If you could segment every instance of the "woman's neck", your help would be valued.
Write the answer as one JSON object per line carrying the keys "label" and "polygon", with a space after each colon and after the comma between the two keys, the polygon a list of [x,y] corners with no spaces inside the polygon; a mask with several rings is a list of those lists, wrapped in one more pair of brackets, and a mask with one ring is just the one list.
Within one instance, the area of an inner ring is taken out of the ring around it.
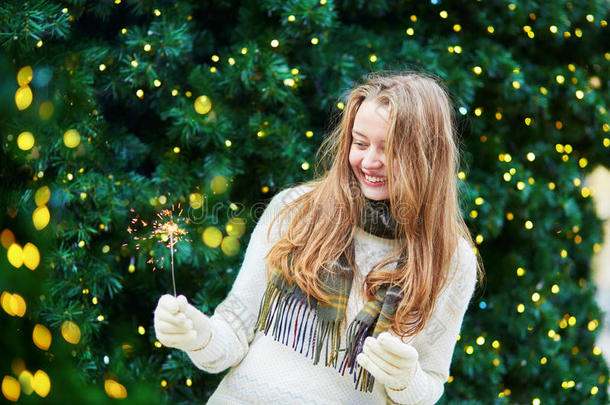
{"label": "woman's neck", "polygon": [[395,222],[392,216],[390,204],[390,200],[373,200],[365,197],[364,200],[364,206],[360,221],[361,228],[367,232],[379,237],[388,238],[395,238]]}

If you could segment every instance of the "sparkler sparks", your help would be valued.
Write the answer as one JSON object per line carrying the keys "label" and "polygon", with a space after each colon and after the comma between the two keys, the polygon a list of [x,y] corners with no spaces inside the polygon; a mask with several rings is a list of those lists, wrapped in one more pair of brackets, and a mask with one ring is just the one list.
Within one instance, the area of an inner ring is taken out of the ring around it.
{"label": "sparkler sparks", "polygon": [[[183,211],[178,204],[178,213],[174,213],[175,207],[172,205],[171,209],[164,209],[157,213],[157,217],[152,223],[152,230],[147,230],[149,222],[142,220],[137,214],[131,219],[130,224],[126,229],[136,242],[136,250],[140,250],[142,241],[157,238],[159,243],[165,243],[165,245],[170,251],[172,280],[174,296],[176,295],[174,264],[174,253],[176,250],[175,246],[179,241],[191,242],[186,238],[187,232],[181,225],[189,222],[181,216]],[[153,271],[158,267],[163,269],[165,256],[155,260],[154,255],[146,262],[153,265]],[[131,213],[135,214],[135,209],[130,209]]]}

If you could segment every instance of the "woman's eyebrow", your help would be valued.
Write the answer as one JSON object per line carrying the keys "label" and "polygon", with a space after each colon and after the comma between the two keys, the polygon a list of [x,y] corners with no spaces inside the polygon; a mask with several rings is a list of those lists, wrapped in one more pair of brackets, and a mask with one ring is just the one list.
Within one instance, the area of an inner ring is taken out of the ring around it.
{"label": "woman's eyebrow", "polygon": [[352,130],[353,134],[357,135],[366,139],[368,139],[368,137],[362,133],[356,130]]}
{"label": "woman's eyebrow", "polygon": [[[361,137],[367,140],[370,139],[367,136],[357,130],[352,130],[353,134]],[[385,144],[385,138],[382,142],[382,144]]]}

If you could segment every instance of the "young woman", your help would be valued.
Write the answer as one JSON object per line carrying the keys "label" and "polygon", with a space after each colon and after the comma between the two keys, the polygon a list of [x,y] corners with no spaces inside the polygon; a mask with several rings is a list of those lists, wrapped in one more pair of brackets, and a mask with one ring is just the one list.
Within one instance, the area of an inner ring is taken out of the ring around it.
{"label": "young woman", "polygon": [[229,294],[210,318],[188,303],[185,297],[161,296],[154,314],[155,335],[163,345],[184,350],[198,368],[215,374],[232,367],[209,400],[209,404],[434,404],[442,395],[458,333],[480,271],[469,232],[461,216],[457,191],[458,148],[450,100],[446,91],[434,78],[420,72],[389,76],[371,75],[366,82],[351,91],[339,125],[321,147],[322,161],[331,163],[319,179],[284,190],[273,197],[254,230],[240,271]]}

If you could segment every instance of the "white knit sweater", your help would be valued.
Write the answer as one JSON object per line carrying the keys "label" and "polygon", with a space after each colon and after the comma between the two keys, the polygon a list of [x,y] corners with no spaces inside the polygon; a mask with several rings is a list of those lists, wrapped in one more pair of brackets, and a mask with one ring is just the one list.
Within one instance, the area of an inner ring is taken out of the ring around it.
{"label": "white knit sweater", "polygon": [[[306,191],[305,185],[284,190],[273,197],[253,231],[241,269],[228,296],[216,309],[212,318],[212,340],[203,350],[187,353],[198,368],[214,374],[232,367],[209,400],[208,404],[392,404],[433,404],[442,396],[444,383],[448,380],[450,363],[462,320],[476,283],[476,259],[472,248],[463,239],[453,256],[451,264],[452,272],[447,286],[438,298],[433,314],[423,330],[419,334],[404,341],[413,345],[419,354],[419,366],[413,379],[404,391],[395,392],[376,382],[373,391],[367,393],[356,390],[352,375],[346,373],[343,377],[335,368],[312,364],[312,359],[275,340],[271,334],[253,333],[259,307],[266,286],[264,257],[282,232],[276,225],[267,240],[267,230],[271,220],[285,204]],[[355,256],[362,281],[373,265],[392,251],[395,241],[374,236],[358,228],[355,240]],[[349,296],[346,313],[348,325],[365,303],[355,285]]]}

